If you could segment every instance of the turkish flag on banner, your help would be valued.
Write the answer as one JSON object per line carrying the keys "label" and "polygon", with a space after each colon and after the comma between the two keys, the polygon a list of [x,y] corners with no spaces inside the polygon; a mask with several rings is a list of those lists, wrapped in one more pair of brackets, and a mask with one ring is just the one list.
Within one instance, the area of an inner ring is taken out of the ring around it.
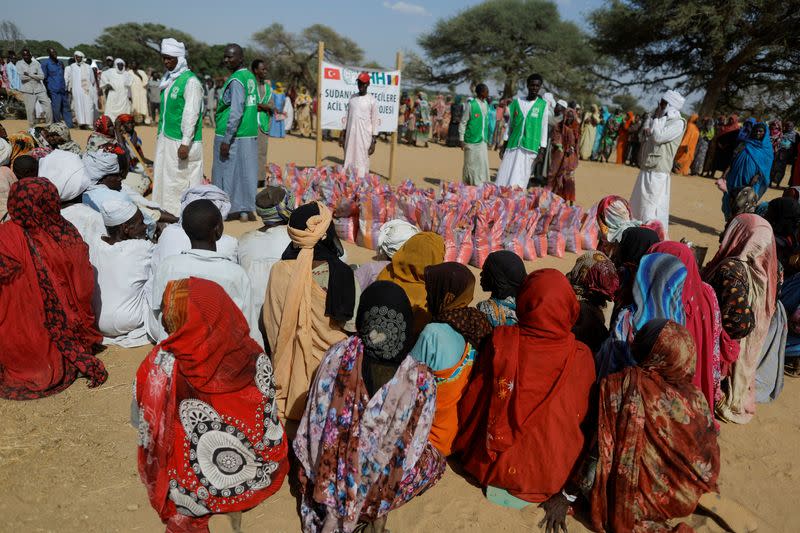
{"label": "turkish flag on banner", "polygon": [[341,79],[340,74],[340,70],[337,68],[330,68],[326,67],[324,70],[324,78],[326,79],[330,79],[337,80]]}

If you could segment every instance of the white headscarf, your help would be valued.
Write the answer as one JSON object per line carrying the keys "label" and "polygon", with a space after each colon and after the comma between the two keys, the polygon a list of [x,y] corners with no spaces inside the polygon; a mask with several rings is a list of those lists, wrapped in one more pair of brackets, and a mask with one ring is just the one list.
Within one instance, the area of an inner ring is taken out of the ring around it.
{"label": "white headscarf", "polygon": [[384,254],[387,258],[391,259],[396,252],[402,247],[405,242],[420,231],[417,227],[403,220],[396,219],[388,221],[382,225],[379,231],[377,245],[378,243],[378,250]]}
{"label": "white headscarf", "polygon": [[92,184],[95,184],[106,175],[118,173],[120,170],[118,156],[115,154],[102,151],[94,151],[85,153],[83,160],[83,164],[88,178]]}
{"label": "white headscarf", "polygon": [[671,118],[680,117],[680,112],[685,102],[685,98],[676,91],[672,90],[667,90],[661,98],[668,103],[665,113],[665,115]]}
{"label": "white headscarf", "polygon": [[9,165],[10,156],[12,151],[10,143],[4,139],[0,138],[0,166]]}
{"label": "white headscarf", "polygon": [[105,226],[110,227],[118,226],[130,220],[135,215],[138,210],[135,204],[129,201],[115,200],[107,200],[100,205],[100,212]]}
{"label": "white headscarf", "polygon": [[62,201],[69,201],[75,199],[85,191],[91,184],[80,156],[72,152],[56,149],[39,161],[39,175],[51,181],[56,187]]}
{"label": "white headscarf", "polygon": [[76,50],[73,54],[73,56],[78,56],[85,59],[86,56],[85,55],[82,51]]}
{"label": "white headscarf", "polygon": [[189,189],[184,192],[181,197],[181,214],[187,205],[196,200],[205,199],[212,201],[219,210],[224,220],[228,215],[231,208],[230,196],[224,191],[218,187],[208,184],[204,184]]}
{"label": "white headscarf", "polygon": [[116,58],[114,61],[115,68],[116,66],[117,68],[119,64],[121,64],[124,70],[126,64],[124,60],[120,58]]}
{"label": "white headscarf", "polygon": [[172,38],[167,38],[162,40],[161,47],[161,54],[176,57],[178,61],[176,66],[173,70],[165,72],[160,83],[160,90],[162,91],[170,85],[184,72],[189,68],[185,57],[186,53],[184,44]]}

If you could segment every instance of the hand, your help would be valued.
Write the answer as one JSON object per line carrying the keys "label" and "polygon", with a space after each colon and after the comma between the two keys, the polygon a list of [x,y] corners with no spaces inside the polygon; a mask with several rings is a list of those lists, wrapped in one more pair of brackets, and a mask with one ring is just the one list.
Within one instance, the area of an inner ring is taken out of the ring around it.
{"label": "hand", "polygon": [[540,148],[537,154],[537,159],[544,158],[546,154],[546,148],[542,147],[543,148]]}
{"label": "hand", "polygon": [[376,147],[376,142],[374,138],[373,139],[368,151],[368,155],[373,155],[374,152]]}
{"label": "hand", "polygon": [[566,520],[566,516],[570,506],[570,502],[559,492],[546,501],[540,504],[539,507],[545,509],[545,517],[539,523],[537,527],[545,529],[545,533],[558,533],[561,531],[567,533]]}
{"label": "hand", "polygon": [[167,224],[177,223],[179,220],[177,217],[159,208],[160,215],[159,222],[163,222]]}
{"label": "hand", "polygon": [[464,149],[465,145],[464,141],[459,141],[459,145],[462,150]]}
{"label": "hand", "polygon": [[223,160],[227,160],[229,156],[230,148],[230,144],[222,142],[220,146],[220,159]]}
{"label": "hand", "polygon": [[[180,160],[185,160],[188,158],[189,154],[189,148],[191,148],[187,145],[182,145],[178,148],[177,155]],[[221,157],[222,155],[222,146],[220,151]],[[227,150],[226,152],[226,158],[227,156]]]}

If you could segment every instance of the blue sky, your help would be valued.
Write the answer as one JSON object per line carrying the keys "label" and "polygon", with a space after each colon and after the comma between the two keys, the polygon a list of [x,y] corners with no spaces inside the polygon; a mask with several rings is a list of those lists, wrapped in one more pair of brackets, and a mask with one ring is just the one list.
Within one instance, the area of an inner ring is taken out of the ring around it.
{"label": "blue sky", "polygon": [[[366,57],[388,67],[394,66],[395,51],[406,49],[417,50],[416,41],[418,35],[430,30],[438,19],[448,17],[479,1],[473,0],[339,0],[335,2],[319,0],[297,0],[261,2],[240,0],[177,2],[146,0],[136,0],[132,2],[116,2],[89,0],[67,5],[63,1],[39,0],[35,9],[17,9],[6,15],[19,26],[25,37],[38,40],[54,39],[69,47],[79,43],[93,41],[104,27],[124,22],[156,22],[185,31],[198,39],[211,43],[223,43],[236,41],[246,45],[253,33],[275,22],[280,22],[289,30],[296,31],[315,23],[323,23],[352,38],[365,50]],[[585,14],[602,4],[602,0],[556,0],[563,18],[583,24]]]}

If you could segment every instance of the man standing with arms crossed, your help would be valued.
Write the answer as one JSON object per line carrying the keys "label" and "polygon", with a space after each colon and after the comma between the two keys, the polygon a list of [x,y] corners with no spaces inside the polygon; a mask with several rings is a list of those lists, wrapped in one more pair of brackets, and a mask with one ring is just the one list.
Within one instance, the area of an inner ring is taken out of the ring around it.
{"label": "man standing with arms crossed", "polygon": [[259,174],[258,161],[258,97],[256,77],[251,71],[243,67],[243,50],[238,44],[228,44],[224,52],[223,63],[232,73],[222,88],[217,107],[212,182],[227,193],[231,200],[231,210],[227,220],[234,219],[238,213],[240,221],[255,221],[255,199]]}
{"label": "man standing with arms crossed", "polygon": [[459,125],[459,138],[461,146],[464,151],[463,182],[469,185],[481,185],[489,180],[488,146],[489,138],[489,112],[487,100],[489,93],[488,87],[480,82],[475,88],[476,98],[471,98],[465,105],[463,118]]}
{"label": "man standing with arms crossed", "polygon": [[35,106],[37,102],[44,108],[45,118],[45,123],[49,125],[52,121],[52,114],[51,103],[43,83],[44,77],[41,66],[37,60],[33,59],[30,51],[26,48],[21,51],[22,59],[16,63],[16,68],[19,74],[21,83],[20,90],[23,96],[23,100],[26,110],[27,118],[29,126],[33,127],[36,121],[35,110]]}
{"label": "man standing with arms crossed", "polygon": [[172,38],[162,40],[161,47],[162,60],[166,71],[160,83],[160,108],[158,126],[158,133],[154,163],[154,178],[152,200],[157,203],[166,211],[176,215],[180,214],[180,199],[183,192],[203,182],[202,120],[203,92],[199,79],[187,66],[185,45]]}
{"label": "man standing with arms crossed", "polygon": [[55,48],[48,48],[48,57],[41,65],[41,66],[48,95],[51,101],[53,121],[58,122],[63,120],[69,128],[73,127],[72,115],[66,89],[65,68],[61,61],[58,58]]}

